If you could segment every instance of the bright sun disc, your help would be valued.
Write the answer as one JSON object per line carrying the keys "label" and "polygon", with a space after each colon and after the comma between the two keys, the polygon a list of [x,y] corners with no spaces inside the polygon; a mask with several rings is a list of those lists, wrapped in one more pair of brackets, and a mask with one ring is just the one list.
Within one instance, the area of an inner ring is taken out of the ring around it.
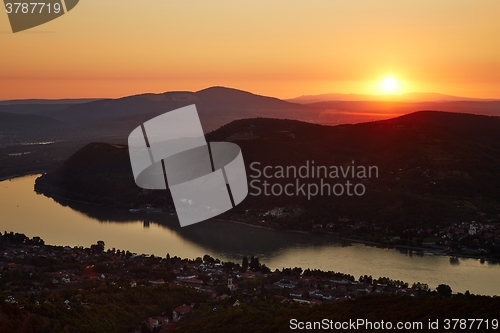
{"label": "bright sun disc", "polygon": [[394,92],[397,87],[398,83],[397,83],[396,79],[395,79],[391,77],[388,77],[384,79],[381,84],[382,84],[382,88],[387,92]]}

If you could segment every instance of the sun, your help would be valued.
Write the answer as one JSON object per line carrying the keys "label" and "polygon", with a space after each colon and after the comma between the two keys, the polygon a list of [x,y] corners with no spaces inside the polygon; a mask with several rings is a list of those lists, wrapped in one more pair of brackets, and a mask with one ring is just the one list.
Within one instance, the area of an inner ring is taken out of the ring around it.
{"label": "sun", "polygon": [[398,82],[395,78],[391,77],[387,77],[382,80],[381,85],[383,89],[386,93],[391,93],[395,92],[398,86]]}

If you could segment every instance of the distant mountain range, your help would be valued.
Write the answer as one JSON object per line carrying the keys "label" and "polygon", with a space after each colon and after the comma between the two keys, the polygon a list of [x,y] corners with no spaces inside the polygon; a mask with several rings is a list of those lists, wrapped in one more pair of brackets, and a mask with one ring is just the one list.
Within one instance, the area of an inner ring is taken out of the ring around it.
{"label": "distant mountain range", "polygon": [[0,134],[3,133],[19,134],[26,131],[37,132],[41,130],[44,131],[49,131],[54,130],[60,128],[64,126],[62,122],[58,120],[48,117],[36,115],[16,114],[0,112]]}
{"label": "distant mountain range", "polygon": [[77,104],[86,103],[98,100],[98,99],[86,98],[88,99],[31,99],[9,100],[1,100],[0,105],[48,105],[46,104],[55,105],[61,105],[59,104],[68,105],[72,105]]}
{"label": "distant mountain range", "polygon": [[[236,120],[207,135],[208,141],[234,141],[241,147],[249,176],[256,174],[248,167],[251,162],[260,162],[262,166],[302,166],[308,161],[315,161],[316,165],[348,166],[355,160],[356,165],[378,166],[379,177],[365,181],[366,195],[359,197],[343,197],[320,196],[311,200],[298,196],[249,196],[232,213],[244,214],[246,209],[257,210],[288,206],[296,204],[306,208],[307,214],[291,224],[282,228],[311,229],[311,221],[329,222],[337,220],[339,216],[347,216],[355,221],[375,222],[381,227],[402,228],[433,227],[454,222],[471,221],[499,221],[500,214],[500,118],[454,113],[423,111],[387,120],[353,125],[325,126],[290,120],[260,118]],[[102,143],[92,143],[83,148],[65,162],[60,168],[41,177],[37,183],[37,190],[49,195],[131,208],[146,203],[165,205],[173,203],[167,191],[156,191],[146,194],[134,184],[127,147]]]}
{"label": "distant mountain range", "polygon": [[[219,87],[213,87],[196,92],[169,92],[161,94],[144,94],[115,99],[106,99],[82,103],[75,103],[70,105],[61,103],[51,104],[35,104],[31,103],[23,104],[12,104],[0,103],[0,112],[40,115],[53,118],[67,123],[68,127],[77,126],[76,132],[113,135],[125,135],[144,121],[144,115],[151,117],[175,109],[192,104],[196,104],[205,131],[209,132],[236,119],[259,117],[268,117],[298,119],[315,123],[321,110],[317,108],[283,101],[276,98],[261,96],[234,89]],[[125,122],[129,123],[134,117],[138,120],[130,127],[119,127]],[[117,127],[122,128],[118,132],[114,131]],[[75,130],[70,131],[75,135]]]}
{"label": "distant mountain range", "polygon": [[493,99],[475,98],[463,97],[433,93],[415,93],[393,94],[382,94],[378,95],[362,94],[356,94],[328,93],[330,94],[310,95],[304,95],[296,98],[286,99],[286,101],[302,104],[308,104],[320,102],[339,101],[374,101],[397,102],[440,102],[463,101],[474,101],[478,102],[495,101],[500,101],[500,99]]}
{"label": "distant mountain range", "polygon": [[[197,106],[204,131],[209,132],[235,120],[261,117],[298,120],[311,123],[333,125],[366,122],[387,119],[422,110],[431,110],[490,115],[500,115],[500,101],[473,101],[457,97],[434,94],[404,95],[407,100],[428,99],[433,101],[422,102],[394,101],[356,101],[365,95],[348,95],[351,100],[347,101],[344,95],[324,95],[321,99],[334,98],[338,100],[303,104],[295,102],[319,100],[306,97],[298,98],[291,102],[234,89],[221,87],[213,87],[195,92],[180,91],[157,94],[144,94],[115,99],[87,100],[43,100],[9,101],[0,102],[0,136],[4,130],[11,132],[15,129],[20,135],[34,135],[33,128],[37,129],[36,134],[54,139],[65,140],[76,138],[96,141],[111,137],[126,137],[133,129],[149,119],[168,111],[192,104]],[[13,115],[24,115],[21,121],[17,121],[14,127],[9,126],[14,120]],[[39,126],[50,121],[46,118],[53,119],[53,124],[49,126]],[[440,101],[448,99],[462,99],[450,101]]]}

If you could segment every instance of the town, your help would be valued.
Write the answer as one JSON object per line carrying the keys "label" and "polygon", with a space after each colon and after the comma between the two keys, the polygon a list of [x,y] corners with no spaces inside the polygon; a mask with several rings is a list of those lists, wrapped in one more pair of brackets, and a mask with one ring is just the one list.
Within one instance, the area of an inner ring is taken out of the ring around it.
{"label": "town", "polygon": [[[329,235],[343,239],[387,246],[410,248],[438,254],[454,256],[473,257],[481,259],[500,259],[500,223],[493,221],[478,222],[474,221],[438,224],[431,228],[409,228],[403,229],[380,225],[375,222],[360,221],[346,216],[328,219],[308,218],[308,212],[297,204],[284,207],[275,207],[269,210],[255,209],[249,209],[243,214],[235,214],[223,216],[227,219],[261,227],[281,230],[292,229],[298,231]],[[295,221],[299,219],[307,222],[300,225],[303,230],[297,230]]]}
{"label": "town", "polygon": [[290,304],[294,306],[316,306],[321,304],[347,301],[371,294],[386,294],[413,297],[426,296],[431,297],[452,295],[451,287],[444,285],[434,286],[434,290],[424,283],[417,282],[410,285],[406,282],[392,280],[386,277],[374,278],[366,275],[356,278],[351,275],[338,272],[293,268],[271,270],[256,257],[243,257],[241,263],[223,262],[208,255],[192,259],[184,259],[168,254],[164,257],[134,253],[117,249],[105,249],[104,241],[99,241],[88,248],[46,245],[40,237],[30,238],[22,234],[6,232],[0,237],[0,296],[3,301],[2,312],[7,314],[25,311],[43,314],[65,310],[69,313],[84,311],[111,301],[111,296],[103,300],[103,295],[116,293],[130,299],[137,292],[154,297],[161,297],[162,293],[170,295],[178,292],[180,296],[164,308],[148,310],[153,312],[138,321],[140,325],[134,332],[162,332],[174,327],[182,318],[201,305],[212,307],[214,312],[220,307],[237,307],[251,303],[256,299],[264,299],[283,304]]}

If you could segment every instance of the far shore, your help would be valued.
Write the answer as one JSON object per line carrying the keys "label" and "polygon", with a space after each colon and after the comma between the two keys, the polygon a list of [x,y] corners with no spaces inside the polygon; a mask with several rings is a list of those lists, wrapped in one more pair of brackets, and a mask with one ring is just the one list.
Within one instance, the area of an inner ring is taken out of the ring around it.
{"label": "far shore", "polygon": [[412,250],[420,252],[433,253],[431,254],[435,255],[464,258],[477,259],[481,259],[489,261],[498,261],[498,259],[493,258],[489,258],[471,255],[456,253],[445,250],[441,250],[437,249],[421,247],[416,247],[405,245],[390,245],[374,242],[367,241],[356,239],[347,238],[336,236],[329,234],[317,234],[305,231],[295,230],[279,230],[268,227],[256,225],[239,221],[216,218],[217,221],[227,222],[244,225],[251,227],[270,230],[272,231],[287,232],[291,232],[305,234],[310,235],[325,236],[334,238],[339,240],[362,244],[366,245],[390,249],[403,249]]}
{"label": "far shore", "polygon": [[26,176],[36,175],[45,173],[48,171],[46,170],[34,170],[36,171],[31,171],[23,173],[12,175],[1,177],[0,178],[0,182],[4,181],[18,178]]}

